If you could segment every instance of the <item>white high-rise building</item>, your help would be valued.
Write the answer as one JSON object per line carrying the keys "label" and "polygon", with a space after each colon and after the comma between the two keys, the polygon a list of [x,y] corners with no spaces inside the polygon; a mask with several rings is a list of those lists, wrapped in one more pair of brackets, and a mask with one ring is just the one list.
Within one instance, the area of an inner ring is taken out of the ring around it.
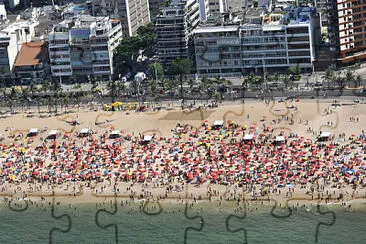
{"label": "white high-rise building", "polygon": [[189,49],[192,31],[197,27],[200,22],[200,10],[198,1],[194,0],[173,0],[169,6],[161,9],[161,14],[156,17],[154,25],[157,55],[160,63],[169,64],[176,58],[188,58],[190,55],[190,49]]}
{"label": "white high-rise building", "polygon": [[138,28],[147,24],[150,22],[149,1],[147,0],[92,0],[92,14],[96,16],[109,16],[112,18],[116,18],[120,20],[122,28],[123,36],[126,37],[135,35]]}
{"label": "white high-rise building", "polygon": [[0,31],[0,68],[10,73],[13,69],[14,63],[18,53],[23,43],[31,41],[35,34],[34,28],[39,24],[39,21],[30,20],[28,21],[23,21],[15,22],[9,25],[5,28]]}
{"label": "white high-rise building", "polygon": [[74,78],[86,79],[87,76],[93,75],[101,79],[108,80],[110,76],[114,73],[113,66],[113,52],[119,44],[122,37],[122,33],[120,21],[115,19],[111,19],[108,17],[97,17],[82,15],[72,20],[65,20],[55,26],[49,36],[49,51],[52,75],[61,79],[67,79]]}
{"label": "white high-rise building", "polygon": [[7,14],[4,3],[2,2],[4,1],[0,1],[0,22],[5,22],[7,19]]}

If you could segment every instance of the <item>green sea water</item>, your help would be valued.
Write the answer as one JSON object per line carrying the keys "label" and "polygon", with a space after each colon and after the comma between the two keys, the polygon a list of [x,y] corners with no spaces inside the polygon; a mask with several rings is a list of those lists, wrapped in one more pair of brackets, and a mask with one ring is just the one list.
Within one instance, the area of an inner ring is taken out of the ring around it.
{"label": "green sea water", "polygon": [[[9,209],[8,205],[2,204],[0,214],[0,243],[50,243],[50,239],[54,243],[117,243],[148,243],[184,243],[185,231],[187,227],[199,228],[203,226],[202,231],[188,230],[185,243],[244,243],[246,237],[247,243],[315,243],[317,226],[321,222],[331,224],[333,215],[329,213],[323,215],[318,213],[315,205],[306,209],[300,206],[288,217],[279,218],[289,214],[289,210],[285,208],[276,208],[272,216],[270,206],[255,205],[251,204],[249,207],[237,206],[235,202],[223,203],[220,207],[217,203],[199,203],[187,208],[187,217],[199,216],[203,218],[190,219],[185,216],[185,204],[164,204],[160,206],[151,202],[145,207],[146,214],[142,210],[142,205],[138,203],[123,204],[123,207],[118,201],[117,208],[109,202],[102,205],[91,204],[67,205],[55,205],[53,216],[58,217],[64,214],[68,216],[57,219],[52,217],[52,209],[49,203],[35,205],[31,203],[27,209],[24,203],[13,207],[18,210],[25,210],[20,212]],[[365,243],[366,212],[363,207],[354,208],[350,213],[344,207],[327,205],[320,208],[321,212],[335,212],[335,223],[331,226],[319,225],[317,238],[318,243]],[[242,231],[232,233],[228,229],[232,230],[246,228],[246,234]],[[238,216],[246,215],[244,219],[232,217],[228,219],[231,214]],[[115,214],[109,214],[105,211],[117,210]],[[117,224],[117,233],[113,225],[106,227],[110,224]],[[154,216],[148,214],[160,213]],[[163,212],[159,212],[161,206]]]}

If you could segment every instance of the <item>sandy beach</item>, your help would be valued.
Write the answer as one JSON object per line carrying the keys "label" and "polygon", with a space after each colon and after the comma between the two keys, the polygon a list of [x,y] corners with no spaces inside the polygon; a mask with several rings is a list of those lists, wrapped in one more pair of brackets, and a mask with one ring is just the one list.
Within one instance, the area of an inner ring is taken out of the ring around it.
{"label": "sandy beach", "polygon": [[[294,101],[248,101],[244,104],[223,105],[216,108],[195,107],[190,110],[182,110],[169,107],[158,111],[149,110],[145,112],[123,111],[112,112],[96,111],[86,106],[79,109],[69,108],[69,113],[39,119],[37,108],[0,119],[1,148],[0,169],[0,194],[3,198],[20,200],[24,198],[32,200],[49,199],[54,193],[58,201],[69,203],[97,203],[116,198],[136,200],[146,199],[182,203],[187,198],[191,201],[213,201],[217,199],[259,201],[274,199],[284,204],[288,200],[343,204],[348,201],[359,201],[366,197],[364,186],[366,162],[365,157],[366,141],[364,134],[366,115],[366,104],[355,103],[351,100],[335,101],[331,99],[318,102],[314,100]],[[323,132],[330,132],[329,140],[317,143],[317,137]],[[85,137],[77,137],[83,128],[90,128],[91,134]],[[120,130],[121,138],[109,139],[110,132]],[[45,140],[53,129],[59,131],[55,139]],[[31,137],[26,136],[31,128],[37,128],[39,133]],[[250,143],[243,141],[244,135],[251,135],[255,138]],[[224,125],[216,130],[212,126],[217,121],[222,121]],[[285,141],[276,143],[277,136],[283,136]],[[144,136],[152,136],[151,140],[144,142]],[[79,122],[76,126],[71,125],[72,120]]]}

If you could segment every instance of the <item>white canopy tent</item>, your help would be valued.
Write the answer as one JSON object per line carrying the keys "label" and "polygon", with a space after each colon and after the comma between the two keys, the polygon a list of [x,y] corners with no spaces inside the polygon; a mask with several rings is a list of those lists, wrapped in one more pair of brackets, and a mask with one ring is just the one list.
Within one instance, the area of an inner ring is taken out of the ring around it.
{"label": "white canopy tent", "polygon": [[51,130],[48,134],[49,136],[53,136],[57,135],[59,131],[57,130]]}
{"label": "white canopy tent", "polygon": [[214,122],[214,126],[222,126],[223,125],[223,121],[222,120],[218,120]]}
{"label": "white canopy tent", "polygon": [[320,137],[324,138],[328,138],[331,137],[332,134],[329,132],[322,132],[320,136]]}
{"label": "white canopy tent", "polygon": [[249,134],[245,134],[244,139],[245,140],[253,140],[254,136],[255,135]]}
{"label": "white canopy tent", "polygon": [[151,141],[152,140],[152,136],[148,135],[145,135],[143,139],[145,141]]}
{"label": "white canopy tent", "polygon": [[38,132],[38,128],[31,128],[29,131],[30,134],[37,134]]}
{"label": "white canopy tent", "polygon": [[84,128],[82,129],[81,129],[79,133],[82,134],[89,134],[90,132],[90,128]]}
{"label": "white canopy tent", "polygon": [[114,130],[110,133],[110,137],[120,137],[121,136],[121,132],[118,130]]}
{"label": "white canopy tent", "polygon": [[275,140],[277,142],[281,142],[285,141],[285,137],[283,136],[277,136]]}

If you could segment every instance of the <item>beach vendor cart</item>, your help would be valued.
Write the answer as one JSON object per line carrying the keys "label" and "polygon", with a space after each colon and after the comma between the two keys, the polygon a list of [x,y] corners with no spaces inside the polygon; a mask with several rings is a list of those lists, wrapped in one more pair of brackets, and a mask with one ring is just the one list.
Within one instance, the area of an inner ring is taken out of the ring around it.
{"label": "beach vendor cart", "polygon": [[109,138],[113,139],[121,137],[121,132],[118,130],[114,130],[110,133]]}
{"label": "beach vendor cart", "polygon": [[78,136],[81,137],[86,137],[90,136],[91,132],[91,129],[89,128],[84,128],[82,129],[81,129]]}
{"label": "beach vendor cart", "polygon": [[318,141],[327,141],[331,139],[332,138],[332,134],[329,132],[321,132],[321,133],[318,137]]}
{"label": "beach vendor cart", "polygon": [[223,121],[222,120],[218,120],[216,121],[215,121],[212,127],[213,130],[218,130],[222,128],[223,128]]}
{"label": "beach vendor cart", "polygon": [[39,131],[38,128],[33,128],[29,130],[28,137],[33,137],[37,135],[38,135]]}

